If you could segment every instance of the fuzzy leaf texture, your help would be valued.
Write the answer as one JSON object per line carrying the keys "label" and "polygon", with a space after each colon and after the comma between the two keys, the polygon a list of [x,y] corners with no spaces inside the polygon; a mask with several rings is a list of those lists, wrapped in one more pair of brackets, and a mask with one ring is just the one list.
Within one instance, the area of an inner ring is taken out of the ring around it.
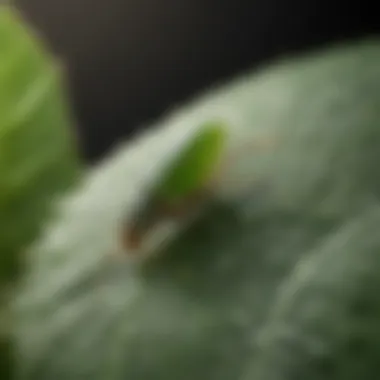
{"label": "fuzzy leaf texture", "polygon": [[[373,379],[379,376],[380,312],[379,290],[380,252],[380,223],[378,163],[380,159],[380,42],[374,39],[339,46],[277,63],[259,72],[250,73],[210,92],[157,122],[150,131],[124,145],[88,176],[82,188],[60,204],[61,215],[31,251],[30,271],[21,288],[15,306],[18,330],[15,337],[19,356],[19,379],[26,380],[172,380],[224,380]],[[241,149],[241,157],[224,173],[213,198],[197,218],[177,231],[155,256],[142,262],[128,259],[128,251],[115,256],[108,253],[117,249],[122,222],[149,190],[148,184],[162,171],[168,158],[193,127],[212,117],[223,118],[230,127],[231,142],[228,149],[239,149],[247,142],[274,141],[265,150]]]}

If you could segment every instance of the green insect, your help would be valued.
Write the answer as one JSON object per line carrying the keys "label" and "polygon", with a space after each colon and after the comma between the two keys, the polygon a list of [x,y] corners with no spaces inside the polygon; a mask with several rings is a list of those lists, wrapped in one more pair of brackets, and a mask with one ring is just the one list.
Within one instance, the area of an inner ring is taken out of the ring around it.
{"label": "green insect", "polygon": [[[170,218],[180,218],[197,209],[206,200],[211,196],[220,172],[225,167],[223,158],[225,151],[228,134],[226,126],[218,121],[211,121],[205,123],[190,140],[173,160],[164,173],[152,188],[149,195],[143,203],[125,225],[122,238],[123,247],[130,251],[134,251],[140,247],[146,236],[150,232],[164,220]],[[232,162],[229,156],[227,163]]]}

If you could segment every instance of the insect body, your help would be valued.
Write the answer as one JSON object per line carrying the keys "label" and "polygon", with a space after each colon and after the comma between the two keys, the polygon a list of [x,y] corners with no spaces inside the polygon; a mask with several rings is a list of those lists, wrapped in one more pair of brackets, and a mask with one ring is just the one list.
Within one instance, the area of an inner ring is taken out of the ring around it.
{"label": "insect body", "polygon": [[209,122],[204,125],[171,162],[163,175],[152,188],[150,194],[137,211],[130,219],[123,233],[123,243],[125,248],[134,250],[139,248],[146,235],[165,218],[178,217],[186,214],[188,210],[197,206],[201,200],[207,198],[210,183],[216,170],[220,165],[225,146],[227,131],[224,125],[219,122]]}
{"label": "insect body", "polygon": [[[129,220],[123,231],[123,246],[129,251],[139,249],[147,234],[161,224],[162,220],[180,218],[198,210],[200,205],[211,196],[222,171],[229,165],[234,163],[234,157],[224,155],[226,146],[227,134],[227,129],[223,123],[217,122],[209,122],[204,124],[196,134],[174,158],[160,178],[152,188],[149,195],[135,213]],[[249,141],[248,147],[254,149],[268,147],[263,141],[256,142]],[[241,149],[236,154],[242,154]],[[273,141],[269,140],[270,146]]]}

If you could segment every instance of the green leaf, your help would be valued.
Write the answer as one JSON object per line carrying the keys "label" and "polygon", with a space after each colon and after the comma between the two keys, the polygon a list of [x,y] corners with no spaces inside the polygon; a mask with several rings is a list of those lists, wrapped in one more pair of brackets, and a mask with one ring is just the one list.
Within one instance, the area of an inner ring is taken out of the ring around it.
{"label": "green leaf", "polygon": [[380,224],[380,209],[378,204],[344,223],[324,239],[310,257],[300,261],[281,289],[264,327],[260,332],[257,355],[245,379],[334,379],[371,379],[380,373],[380,364],[377,356],[380,351],[380,301],[378,296],[380,288],[380,242],[378,231]]}
{"label": "green leaf", "polygon": [[8,309],[8,301],[11,291],[11,283],[15,281],[23,268],[24,261],[23,252],[38,236],[41,229],[51,214],[54,198],[65,191],[76,182],[80,171],[80,164],[73,144],[74,140],[70,129],[72,120],[68,107],[59,65],[50,56],[38,37],[33,35],[30,29],[14,9],[0,4],[0,298],[0,377],[5,380],[12,377],[12,353],[9,335],[13,321]]}
{"label": "green leaf", "polygon": [[66,96],[59,66],[49,54],[45,47],[13,9],[3,5],[0,10],[0,185],[0,281],[13,280],[18,272],[20,254],[37,235],[43,222],[47,217],[52,199],[73,184],[79,174],[79,165],[71,129],[72,118],[67,106]]}
{"label": "green leaf", "polygon": [[[366,379],[379,376],[373,359],[378,343],[377,307],[365,307],[361,317],[348,307],[367,295],[366,284],[378,270],[377,247],[379,178],[376,174],[380,155],[380,42],[373,40],[330,49],[276,64],[260,72],[250,73],[229,84],[213,90],[155,125],[152,131],[123,146],[88,177],[81,190],[71,195],[61,206],[61,215],[32,250],[33,260],[15,304],[18,327],[16,337],[21,380],[80,379],[135,380],[259,380],[311,378],[316,379],[359,379],[366,364]],[[117,250],[123,220],[131,214],[173,153],[191,128],[215,117],[224,119],[230,127],[230,149],[239,149],[244,143],[272,139],[276,144],[264,151],[247,150],[224,176],[214,198],[197,218],[173,230],[171,238],[157,247],[156,256],[137,262],[125,252],[117,256],[109,253]],[[305,370],[304,358],[313,360],[319,353],[297,349],[311,346],[318,337],[331,352],[329,362],[340,369],[333,375],[314,366]],[[336,341],[348,350],[351,327],[368,343],[369,354],[354,363],[335,348]],[[305,281],[292,278],[303,261],[309,263],[312,269]],[[297,348],[290,351],[281,340],[287,332]],[[304,312],[309,303],[316,314],[309,318]],[[282,354],[289,358],[289,372],[285,366]],[[268,345],[263,343],[263,334],[271,336]],[[308,336],[308,327],[317,329],[312,335]],[[370,306],[377,302],[372,292]],[[339,329],[329,335],[323,332]],[[331,293],[325,301],[326,289]],[[332,303],[335,295],[340,302]]]}

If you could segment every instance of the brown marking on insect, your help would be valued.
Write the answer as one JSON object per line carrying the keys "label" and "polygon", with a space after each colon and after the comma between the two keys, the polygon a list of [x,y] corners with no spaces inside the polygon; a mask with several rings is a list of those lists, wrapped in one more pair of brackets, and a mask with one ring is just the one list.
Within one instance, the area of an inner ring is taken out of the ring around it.
{"label": "brown marking on insect", "polygon": [[135,252],[140,249],[143,241],[144,240],[145,232],[133,227],[128,226],[128,227],[123,229],[122,234],[122,247],[128,250],[128,251]]}
{"label": "brown marking on insect", "polygon": [[143,226],[133,225],[126,225],[121,233],[121,243],[123,248],[129,252],[135,252],[140,249],[147,235],[161,222],[166,219],[181,219],[193,211],[197,210],[200,203],[207,198],[207,193],[205,189],[201,189],[194,192],[183,200],[175,202],[171,202],[165,201],[157,202],[154,213],[151,216],[150,224]]}

